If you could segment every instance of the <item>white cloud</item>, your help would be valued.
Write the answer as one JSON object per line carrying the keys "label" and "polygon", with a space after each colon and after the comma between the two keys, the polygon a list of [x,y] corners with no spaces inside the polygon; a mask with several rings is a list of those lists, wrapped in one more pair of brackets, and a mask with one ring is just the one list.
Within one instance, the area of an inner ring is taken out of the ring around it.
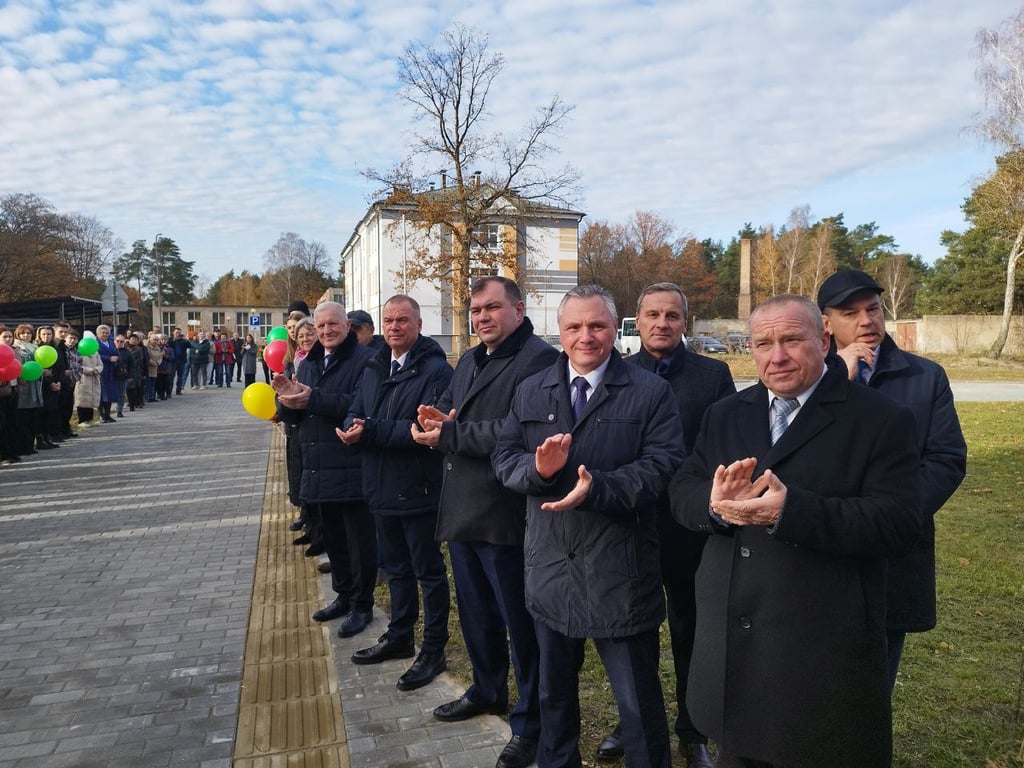
{"label": "white cloud", "polygon": [[745,223],[781,223],[792,207],[807,203],[818,216],[848,211],[848,225],[874,220],[903,245],[935,258],[939,231],[960,226],[958,211],[969,177],[984,171],[986,158],[961,132],[981,104],[969,54],[977,27],[996,25],[1006,14],[1005,4],[987,0],[966,4],[945,0],[828,5],[804,0],[733,0],[716,4],[590,0],[454,3],[357,2],[208,0],[199,3],[62,1],[46,12],[16,0],[0,8],[0,146],[8,151],[0,192],[36,192],[59,208],[94,214],[127,242],[161,232],[176,239],[199,270],[215,277],[233,268],[259,269],[263,252],[285,231],[295,231],[337,253],[365,208],[372,185],[358,174],[365,167],[387,168],[404,154],[413,128],[409,106],[397,99],[395,58],[410,40],[433,40],[455,18],[489,32],[492,49],[504,53],[506,68],[491,97],[492,129],[514,133],[556,92],[576,108],[560,139],[556,165],[571,161],[584,172],[582,208],[593,218],[623,221],[636,209],[653,209],[699,237],[727,238]]}

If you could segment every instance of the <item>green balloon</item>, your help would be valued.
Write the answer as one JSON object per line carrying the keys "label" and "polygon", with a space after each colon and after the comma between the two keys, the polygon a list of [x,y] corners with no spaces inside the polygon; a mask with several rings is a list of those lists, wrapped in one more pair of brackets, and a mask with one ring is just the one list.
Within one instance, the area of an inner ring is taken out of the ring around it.
{"label": "green balloon", "polygon": [[23,364],[20,379],[30,382],[38,380],[42,376],[43,370],[42,366],[38,363],[34,361],[28,361]]}
{"label": "green balloon", "polygon": [[38,347],[34,354],[34,360],[43,368],[49,368],[54,365],[58,357],[56,349],[50,346],[43,345]]}
{"label": "green balloon", "polygon": [[90,356],[95,354],[98,350],[98,341],[94,338],[86,337],[80,341],[77,347],[79,353],[84,356]]}
{"label": "green balloon", "polygon": [[279,340],[287,340],[288,336],[288,333],[286,328],[282,326],[278,326],[271,329],[266,338],[268,342]]}

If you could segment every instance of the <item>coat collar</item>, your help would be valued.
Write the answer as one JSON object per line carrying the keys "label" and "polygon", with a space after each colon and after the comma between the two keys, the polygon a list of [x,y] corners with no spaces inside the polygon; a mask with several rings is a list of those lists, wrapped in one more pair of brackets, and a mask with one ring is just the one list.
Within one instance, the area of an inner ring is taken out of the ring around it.
{"label": "coat collar", "polygon": [[793,422],[775,446],[771,445],[768,416],[769,402],[769,392],[761,382],[740,392],[737,398],[751,407],[749,416],[751,433],[754,437],[755,454],[761,457],[755,475],[767,467],[772,467],[790,455],[835,421],[831,411],[832,405],[846,401],[850,383],[846,377],[845,365],[830,365],[815,391],[803,406]]}

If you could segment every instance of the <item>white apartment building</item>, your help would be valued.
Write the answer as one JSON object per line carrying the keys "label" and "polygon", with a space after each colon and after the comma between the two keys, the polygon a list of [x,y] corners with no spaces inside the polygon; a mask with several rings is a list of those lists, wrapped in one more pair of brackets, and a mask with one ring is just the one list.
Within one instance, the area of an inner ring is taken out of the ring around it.
{"label": "white apartment building", "polygon": [[[345,278],[345,304],[348,310],[363,309],[372,316],[379,333],[382,304],[395,293],[408,293],[420,304],[424,333],[434,338],[449,353],[454,351],[461,322],[469,323],[469,318],[454,318],[451,290],[420,280],[401,291],[410,262],[421,249],[437,255],[443,246],[444,233],[437,228],[427,232],[413,224],[414,204],[377,202],[372,205],[355,228],[341,253]],[[475,233],[473,238],[489,250],[500,251],[512,246],[526,278],[522,283],[526,312],[537,334],[557,342],[556,307],[566,291],[577,284],[579,225],[585,214],[579,211],[534,203],[522,203],[516,206],[507,202],[495,206],[495,220]],[[472,280],[485,275],[486,269],[472,270]]]}

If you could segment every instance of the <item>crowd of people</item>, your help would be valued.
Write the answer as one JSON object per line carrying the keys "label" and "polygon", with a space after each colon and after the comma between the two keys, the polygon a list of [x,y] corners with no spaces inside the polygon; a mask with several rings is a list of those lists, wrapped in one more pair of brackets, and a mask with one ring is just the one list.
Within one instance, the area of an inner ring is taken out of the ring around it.
{"label": "crowd of people", "polygon": [[[20,376],[0,382],[0,467],[18,463],[25,457],[56,448],[62,443],[79,435],[75,429],[100,424],[114,424],[128,412],[138,411],[150,404],[183,394],[187,386],[196,391],[211,386],[230,388],[233,381],[247,385],[255,381],[261,348],[250,334],[243,340],[237,332],[229,339],[226,332],[197,331],[190,339],[177,327],[170,338],[155,328],[147,334],[130,328],[117,334],[105,323],[81,334],[67,322],[61,321],[46,325],[19,324],[12,329],[0,324],[0,343],[12,348],[15,358],[23,364],[34,360],[40,345],[54,348],[56,361],[43,368],[41,377],[33,380]],[[79,346],[84,337],[95,343]]]}
{"label": "crowd of people", "polygon": [[[879,285],[862,271],[841,270],[823,282],[817,303],[796,295],[773,296],[750,316],[751,349],[760,380],[737,392],[727,365],[686,349],[687,297],[674,283],[651,284],[637,300],[640,353],[623,359],[614,348],[618,314],[610,293],[596,286],[576,286],[558,306],[561,354],[534,333],[517,284],[502,277],[484,277],[471,286],[471,318],[479,343],[451,367],[438,343],[423,335],[419,304],[407,295],[392,296],[382,307],[383,336],[376,336],[369,314],[333,303],[290,307],[289,369],[271,379],[288,437],[290,497],[302,513],[293,525],[308,555],[326,553],[334,598],[312,615],[319,622],[338,620],[340,637],[362,633],[373,619],[373,588],[380,573],[391,594],[385,633],[351,656],[354,664],[413,659],[395,685],[404,692],[428,685],[445,669],[451,599],[441,541],[446,543],[472,681],[464,694],[432,711],[439,722],[454,722],[485,714],[507,714],[513,735],[497,759],[497,768],[580,766],[579,673],[589,639],[604,664],[621,721],[598,748],[598,760],[624,758],[629,767],[671,766],[672,745],[659,673],[659,627],[667,617],[676,682],[674,731],[687,766],[729,768],[878,767],[891,765],[891,695],[906,633],[926,631],[935,624],[934,533],[931,519],[965,476],[966,451],[947,378],[938,365],[898,348],[885,331]],[[422,642],[414,643],[422,604]]]}

